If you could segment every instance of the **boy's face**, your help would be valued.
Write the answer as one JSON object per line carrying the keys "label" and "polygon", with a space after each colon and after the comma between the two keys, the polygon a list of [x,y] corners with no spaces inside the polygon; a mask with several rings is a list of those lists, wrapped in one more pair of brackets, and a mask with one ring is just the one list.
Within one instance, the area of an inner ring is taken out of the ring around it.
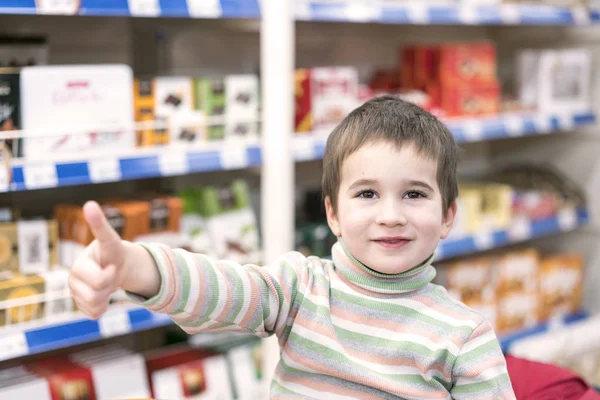
{"label": "boy's face", "polygon": [[452,226],[456,209],[455,204],[444,214],[442,208],[442,197],[437,182],[437,161],[424,157],[411,145],[405,145],[399,151],[391,143],[380,142],[365,145],[347,158],[341,168],[341,179],[337,202],[337,212],[334,212],[329,197],[325,200],[328,222],[334,234],[342,237],[349,252],[369,268],[384,274],[395,274],[404,272],[420,264],[434,252],[440,240],[447,236]]}

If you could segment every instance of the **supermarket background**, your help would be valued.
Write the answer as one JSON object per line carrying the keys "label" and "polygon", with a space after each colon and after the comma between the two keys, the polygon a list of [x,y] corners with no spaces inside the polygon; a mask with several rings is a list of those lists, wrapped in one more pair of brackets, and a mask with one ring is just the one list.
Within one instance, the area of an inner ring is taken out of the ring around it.
{"label": "supermarket background", "polygon": [[276,343],[238,335],[197,334],[189,338],[166,318],[127,304],[122,294],[116,293],[109,313],[93,322],[76,311],[67,289],[68,268],[92,238],[79,209],[88,198],[100,201],[112,225],[128,240],[156,241],[238,261],[265,263],[289,249],[326,257],[334,240],[326,225],[320,194],[320,164],[327,133],[355,106],[380,93],[395,93],[435,113],[447,123],[461,147],[459,215],[452,236],[442,242],[436,254],[437,282],[492,320],[506,353],[567,367],[594,386],[600,386],[600,130],[595,113],[600,106],[600,83],[596,73],[600,52],[600,5],[590,0],[509,1],[505,0],[294,0],[272,2],[253,0],[0,0],[0,128],[3,147],[0,175],[0,398],[81,399],[128,397],[239,399],[264,399],[277,352]]}

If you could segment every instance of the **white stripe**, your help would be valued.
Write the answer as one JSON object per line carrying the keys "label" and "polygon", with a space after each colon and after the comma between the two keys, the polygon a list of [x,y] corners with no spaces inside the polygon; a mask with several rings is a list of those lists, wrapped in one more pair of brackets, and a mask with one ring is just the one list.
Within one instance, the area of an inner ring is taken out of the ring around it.
{"label": "white stripe", "polygon": [[430,370],[427,375],[423,375],[416,367],[396,365],[388,365],[369,362],[353,356],[347,353],[343,348],[340,343],[328,337],[313,331],[309,330],[297,323],[294,327],[294,332],[306,339],[320,344],[336,351],[353,362],[363,367],[379,374],[402,375],[421,375],[426,380],[430,380],[434,375],[443,379],[443,374],[435,370]]}
{"label": "white stripe", "polygon": [[493,330],[489,330],[489,331],[482,335],[474,339],[470,340],[463,345],[461,352],[461,354],[465,354],[482,346],[491,341],[497,341],[495,334]]}
{"label": "white stripe", "polygon": [[[504,365],[500,365],[492,368],[488,368],[484,370],[478,375],[469,379],[474,383],[494,380],[507,373],[506,367]],[[467,382],[462,382],[463,385]]]}
{"label": "white stripe", "polygon": [[441,343],[436,343],[429,339],[421,335],[406,333],[400,333],[395,331],[368,325],[365,325],[332,316],[332,321],[335,325],[347,330],[358,333],[391,341],[396,342],[399,344],[403,342],[410,342],[421,345],[432,351],[447,350],[455,356],[459,354],[460,348],[450,341],[444,341]]}
{"label": "white stripe", "polygon": [[[299,363],[294,360],[284,351],[281,352],[281,357],[284,362],[289,366],[296,369],[304,372],[315,373],[322,373],[322,372],[307,366]],[[297,355],[303,359],[308,359],[300,354],[301,355]],[[290,350],[288,351],[293,351],[288,347],[290,346],[285,346]]]}
{"label": "white stripe", "polygon": [[332,288],[353,296],[365,299],[371,301],[379,301],[382,305],[389,304],[407,307],[424,315],[439,321],[455,327],[465,327],[475,328],[478,324],[473,320],[460,320],[437,311],[419,302],[407,298],[391,299],[375,299],[352,290],[343,282],[336,279],[331,281]]}

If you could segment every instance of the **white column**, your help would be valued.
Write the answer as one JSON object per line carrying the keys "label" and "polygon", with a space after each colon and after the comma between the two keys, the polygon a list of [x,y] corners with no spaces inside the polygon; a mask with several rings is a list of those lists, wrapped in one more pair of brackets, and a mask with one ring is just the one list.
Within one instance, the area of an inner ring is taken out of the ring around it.
{"label": "white column", "polygon": [[[291,0],[262,0],[261,40],[261,69],[263,116],[262,142],[261,215],[264,262],[271,262],[278,256],[293,249],[294,227],[294,164],[291,148],[291,141],[293,132],[294,92],[293,88],[294,52],[295,43],[294,32],[294,23]],[[274,370],[279,360],[279,347],[275,336],[263,341],[264,345],[265,363],[264,368],[266,385],[270,385]]]}

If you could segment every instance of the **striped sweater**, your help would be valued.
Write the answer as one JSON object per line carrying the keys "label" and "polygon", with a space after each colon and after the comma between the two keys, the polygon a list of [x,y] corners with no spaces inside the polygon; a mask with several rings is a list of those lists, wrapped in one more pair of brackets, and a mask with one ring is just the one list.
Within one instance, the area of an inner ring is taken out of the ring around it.
{"label": "striped sweater", "polygon": [[136,301],[152,311],[166,313],[187,332],[214,331],[249,332],[262,337],[277,334],[282,354],[270,388],[272,399],[434,399],[515,399],[500,346],[490,325],[480,314],[451,299],[444,288],[430,283],[436,274],[430,259],[422,265],[399,275],[384,275],[367,268],[347,253],[342,243],[338,242],[332,247],[332,260],[304,256],[297,252],[286,253],[270,266],[241,265],[228,261],[215,261],[205,256],[158,245],[144,245],[156,260],[162,279],[160,291],[154,298]]}

